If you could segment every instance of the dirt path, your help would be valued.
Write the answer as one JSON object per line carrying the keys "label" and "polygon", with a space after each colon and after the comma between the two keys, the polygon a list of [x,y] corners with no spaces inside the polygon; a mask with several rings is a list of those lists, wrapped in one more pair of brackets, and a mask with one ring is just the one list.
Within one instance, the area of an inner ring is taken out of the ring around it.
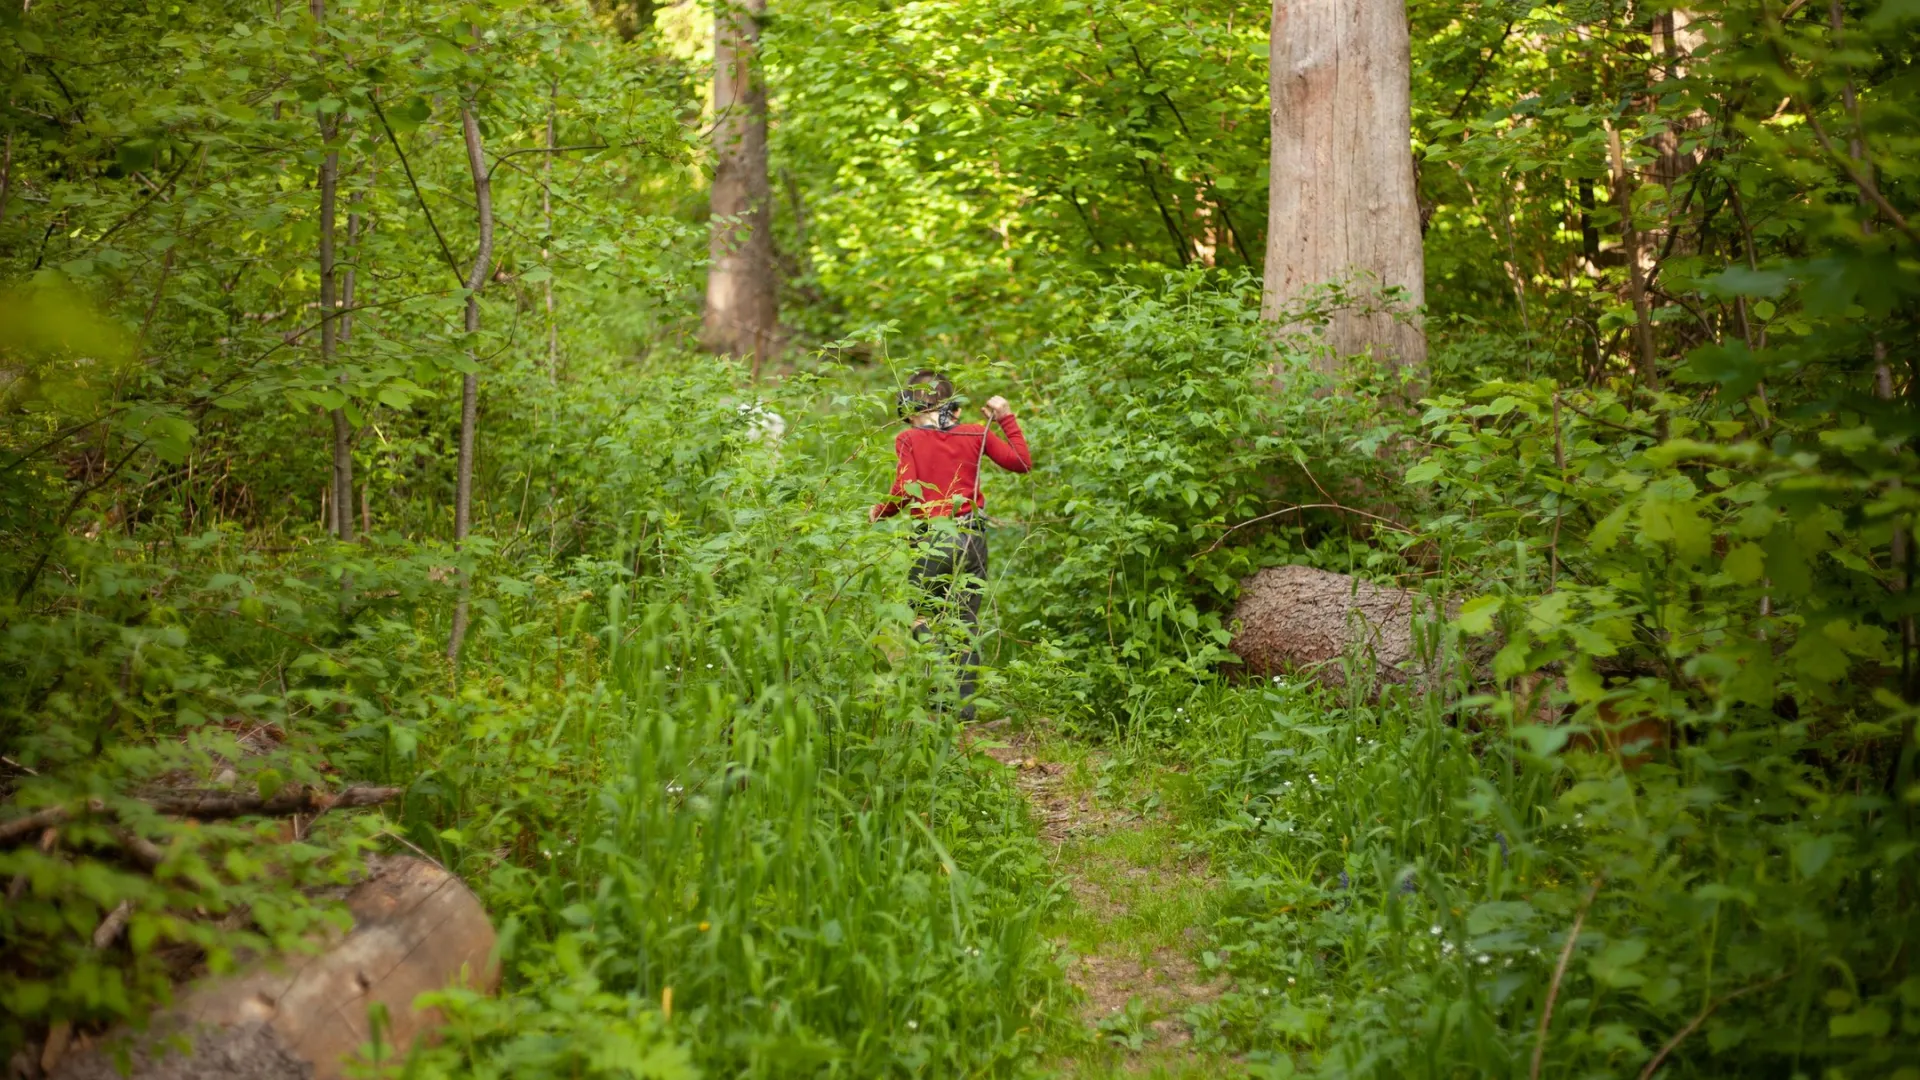
{"label": "dirt path", "polygon": [[1054,852],[1057,868],[1070,889],[1072,902],[1055,920],[1049,936],[1067,953],[1069,979],[1082,993],[1087,1039],[1049,1063],[1066,1076],[1220,1076],[1232,1069],[1232,1062],[1193,1046],[1192,1011],[1215,1000],[1227,987],[1226,979],[1207,975],[1195,960],[1213,909],[1215,885],[1203,860],[1181,854],[1170,816],[1151,802],[1152,783],[1120,781],[1105,756],[1079,743],[1056,738],[1043,725],[1015,731],[1003,724],[982,726],[969,740],[976,748],[1014,771],[1015,781],[1030,802],[1040,834]]}

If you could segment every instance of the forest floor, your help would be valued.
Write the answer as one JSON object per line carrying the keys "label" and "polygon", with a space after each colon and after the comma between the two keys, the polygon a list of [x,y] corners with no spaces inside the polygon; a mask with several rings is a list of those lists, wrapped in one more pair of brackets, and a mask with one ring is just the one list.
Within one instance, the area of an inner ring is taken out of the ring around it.
{"label": "forest floor", "polygon": [[969,740],[974,749],[1010,768],[1070,895],[1047,932],[1062,953],[1069,979],[1082,996],[1083,1031],[1070,1033],[1044,1064],[1060,1076],[1213,1077],[1232,1069],[1228,1060],[1195,1046],[1192,1011],[1217,999],[1229,987],[1225,976],[1207,974],[1198,960],[1216,904],[1217,883],[1204,859],[1181,852],[1175,818],[1162,795],[1162,781],[1175,770],[1163,766],[1149,776],[1122,778],[1108,755],[1056,733],[1043,720],[1020,727],[1000,721],[977,728]]}

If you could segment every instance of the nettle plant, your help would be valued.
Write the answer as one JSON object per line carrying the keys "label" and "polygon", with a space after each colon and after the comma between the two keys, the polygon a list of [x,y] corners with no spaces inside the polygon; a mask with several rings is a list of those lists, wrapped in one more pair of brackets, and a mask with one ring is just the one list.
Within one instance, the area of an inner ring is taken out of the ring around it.
{"label": "nettle plant", "polygon": [[1913,610],[1904,569],[1889,558],[1913,525],[1914,499],[1902,482],[1920,468],[1899,413],[1868,398],[1772,412],[1763,398],[1567,388],[1541,382],[1490,382],[1465,395],[1433,397],[1423,420],[1435,451],[1407,474],[1410,484],[1433,485],[1433,533],[1467,564],[1483,568],[1482,594],[1463,605],[1458,625],[1469,634],[1500,633],[1490,668],[1501,692],[1480,702],[1508,723],[1518,759],[1556,779],[1554,797],[1529,807],[1507,804],[1499,786],[1485,788],[1477,810],[1489,820],[1513,822],[1524,855],[1566,885],[1592,878],[1588,1001],[1599,1018],[1677,1029],[1698,1013],[1711,1049],[1775,1062],[1800,1053],[1869,1067],[1893,1062],[1893,1032],[1920,1027],[1920,982],[1906,959],[1920,933],[1910,910],[1916,876],[1911,732],[1916,711],[1900,693],[1915,660],[1900,638]]}

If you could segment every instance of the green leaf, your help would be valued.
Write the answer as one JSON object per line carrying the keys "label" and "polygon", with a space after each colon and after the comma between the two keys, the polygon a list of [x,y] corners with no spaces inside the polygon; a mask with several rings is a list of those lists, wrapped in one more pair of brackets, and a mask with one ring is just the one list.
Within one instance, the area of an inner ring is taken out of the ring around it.
{"label": "green leaf", "polygon": [[1409,484],[1419,484],[1428,482],[1441,476],[1444,471],[1442,464],[1434,458],[1430,458],[1416,464],[1407,470],[1404,481]]}
{"label": "green leaf", "polygon": [[1623,503],[1608,514],[1591,530],[1588,539],[1588,545],[1594,552],[1605,552],[1617,542],[1624,531],[1633,503]]}
{"label": "green leaf", "polygon": [[1829,1022],[1829,1035],[1835,1038],[1883,1038],[1891,1031],[1892,1016],[1884,1009],[1876,1005],[1868,1005],[1851,1013],[1831,1016]]}
{"label": "green leaf", "polygon": [[1785,597],[1802,597],[1811,589],[1811,577],[1803,548],[1796,540],[1791,529],[1783,523],[1771,531],[1762,542],[1767,558],[1767,572],[1776,593]]}
{"label": "green leaf", "polygon": [[1694,898],[1704,901],[1734,901],[1749,907],[1757,906],[1758,900],[1754,892],[1748,889],[1732,887],[1718,882],[1704,884],[1694,890]]}
{"label": "green leaf", "polygon": [[1760,297],[1776,297],[1784,293],[1793,280],[1789,274],[1776,270],[1755,270],[1735,266],[1704,280],[1701,284],[1703,291],[1715,296],[1730,298],[1737,296]]}
{"label": "green leaf", "polygon": [[1597,981],[1614,988],[1627,988],[1645,983],[1645,976],[1632,968],[1648,953],[1648,945],[1643,939],[1625,938],[1611,942],[1589,962],[1589,971]]}
{"label": "green leaf", "polygon": [[1741,544],[1731,550],[1723,561],[1722,567],[1732,580],[1741,585],[1750,584],[1761,579],[1765,571],[1765,552],[1759,545],[1750,542]]}
{"label": "green leaf", "polygon": [[1517,635],[1498,651],[1493,660],[1493,670],[1495,677],[1502,680],[1509,679],[1529,671],[1533,666],[1531,659],[1531,644],[1523,633]]}
{"label": "green leaf", "polygon": [[1512,729],[1513,735],[1525,744],[1531,753],[1539,757],[1547,757],[1559,752],[1571,738],[1572,730],[1564,725],[1553,725],[1523,724]]}
{"label": "green leaf", "polygon": [[1805,877],[1812,877],[1818,874],[1832,858],[1835,850],[1834,837],[1824,835],[1802,838],[1793,845],[1793,858],[1796,869]]}
{"label": "green leaf", "polygon": [[1494,618],[1502,607],[1503,597],[1488,595],[1475,598],[1464,603],[1454,623],[1464,634],[1477,635],[1486,633],[1491,629]]}

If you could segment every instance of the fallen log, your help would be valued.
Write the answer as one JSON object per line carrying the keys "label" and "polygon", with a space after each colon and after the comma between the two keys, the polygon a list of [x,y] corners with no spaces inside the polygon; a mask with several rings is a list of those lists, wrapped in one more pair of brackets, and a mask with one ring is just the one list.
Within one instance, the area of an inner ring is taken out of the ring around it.
{"label": "fallen log", "polygon": [[[372,859],[369,875],[346,897],[354,928],[312,956],[278,957],[186,989],[175,1005],[155,1016],[145,1032],[114,1032],[72,1049],[50,1072],[51,1080],[108,1080],[122,1076],[113,1063],[115,1043],[124,1040],[133,1065],[129,1080],[337,1080],[374,1035],[368,1025],[369,1006],[383,1005],[389,1020],[381,1034],[382,1061],[394,1061],[437,1029],[442,1020],[433,1010],[415,1011],[412,1001],[422,993],[460,984],[491,992],[498,979],[492,958],[495,933],[478,900],[457,877],[428,861],[407,856]],[[183,1040],[191,1050],[183,1056],[176,1047]]]}
{"label": "fallen log", "polygon": [[[336,793],[302,786],[287,787],[270,798],[235,794],[222,791],[194,791],[157,794],[142,800],[161,814],[204,821],[246,816],[282,817],[297,813],[318,814],[333,809],[361,808],[386,802],[402,794],[403,788],[355,785]],[[0,823],[0,844],[11,843],[41,830],[70,820],[74,812],[64,805],[55,805]],[[110,808],[100,799],[89,800],[85,811],[95,814],[111,813]],[[137,857],[144,859],[149,852],[136,852]]]}
{"label": "fallen log", "polygon": [[355,785],[334,794],[315,788],[292,786],[283,789],[270,798],[238,795],[223,791],[206,791],[171,793],[146,799],[161,814],[207,820],[246,816],[284,816],[296,813],[319,813],[331,809],[348,809],[376,805],[400,796],[403,788]]}

